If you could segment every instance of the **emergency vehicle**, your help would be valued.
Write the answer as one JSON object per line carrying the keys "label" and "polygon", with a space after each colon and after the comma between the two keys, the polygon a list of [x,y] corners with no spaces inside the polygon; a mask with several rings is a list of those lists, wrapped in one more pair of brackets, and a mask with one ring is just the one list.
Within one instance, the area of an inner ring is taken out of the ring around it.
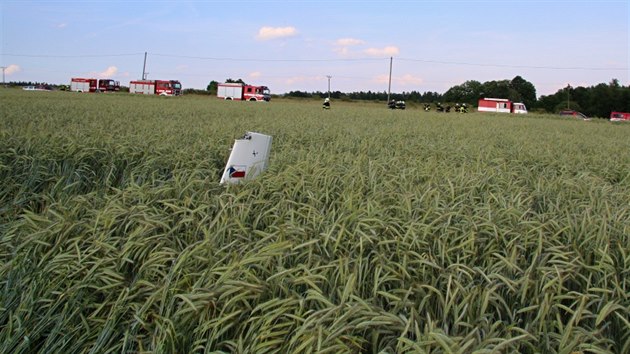
{"label": "emergency vehicle", "polygon": [[270,101],[271,97],[269,88],[265,86],[260,86],[246,85],[239,83],[219,83],[217,86],[217,97],[226,100],[234,100],[257,101]]}
{"label": "emergency vehicle", "polygon": [[623,121],[630,122],[630,113],[620,112],[611,112],[610,119],[611,122],[618,122]]}
{"label": "emergency vehicle", "polygon": [[118,92],[120,89],[120,82],[110,79],[81,78],[71,78],[70,91],[79,92]]}
{"label": "emergency vehicle", "polygon": [[527,109],[523,103],[517,103],[513,102],[508,99],[494,98],[481,98],[478,102],[478,112],[489,112],[506,113],[527,114]]}
{"label": "emergency vehicle", "polygon": [[173,96],[178,96],[182,94],[182,87],[180,82],[176,80],[137,80],[130,82],[129,91],[131,93],[145,94],[150,95]]}

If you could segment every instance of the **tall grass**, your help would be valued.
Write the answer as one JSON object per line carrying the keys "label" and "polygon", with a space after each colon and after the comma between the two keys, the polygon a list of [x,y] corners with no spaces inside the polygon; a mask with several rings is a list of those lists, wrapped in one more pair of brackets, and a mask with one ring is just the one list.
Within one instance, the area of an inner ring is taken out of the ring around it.
{"label": "tall grass", "polygon": [[[391,112],[379,105],[343,103],[323,112],[318,103],[278,101],[267,104],[223,101],[198,97],[167,98],[126,95],[99,95],[1,90],[3,115],[0,131],[0,352],[101,352],[376,353],[380,352],[457,353],[625,353],[630,352],[630,153],[629,126],[532,115],[522,117],[476,114],[439,114],[411,110]],[[269,169],[257,179],[235,187],[218,184],[232,141],[247,131],[258,131],[275,136]]]}

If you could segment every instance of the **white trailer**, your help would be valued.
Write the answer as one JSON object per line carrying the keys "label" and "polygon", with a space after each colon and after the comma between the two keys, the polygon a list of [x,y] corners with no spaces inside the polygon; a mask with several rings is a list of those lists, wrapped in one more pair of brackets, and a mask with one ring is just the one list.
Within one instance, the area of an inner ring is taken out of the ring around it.
{"label": "white trailer", "polygon": [[526,114],[527,112],[526,106],[522,103],[518,102],[513,102],[508,99],[496,98],[480,98],[478,104],[478,112],[488,112],[505,113]]}

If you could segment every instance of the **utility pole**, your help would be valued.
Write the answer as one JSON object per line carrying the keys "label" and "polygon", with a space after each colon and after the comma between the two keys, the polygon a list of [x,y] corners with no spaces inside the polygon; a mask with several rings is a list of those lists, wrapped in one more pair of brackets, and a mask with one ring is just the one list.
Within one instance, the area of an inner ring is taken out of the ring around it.
{"label": "utility pole", "polygon": [[330,81],[332,77],[333,76],[328,75],[326,76],[328,79],[328,98],[330,101]]}
{"label": "utility pole", "polygon": [[145,70],[146,68],[147,52],[145,52],[144,57],[143,71],[142,76],[142,80],[146,80],[146,74]]}
{"label": "utility pole", "polygon": [[393,57],[390,57],[390,61],[389,76],[388,92],[387,99],[387,103],[391,102],[390,101],[391,87],[392,69]]}
{"label": "utility pole", "polygon": [[567,86],[567,110],[571,109],[570,108],[570,91],[568,91],[572,88],[571,87],[569,83]]}
{"label": "utility pole", "polygon": [[3,67],[0,67],[2,70],[2,85],[5,86],[6,86],[5,83],[5,69],[7,69],[7,67],[5,66],[1,66]]}

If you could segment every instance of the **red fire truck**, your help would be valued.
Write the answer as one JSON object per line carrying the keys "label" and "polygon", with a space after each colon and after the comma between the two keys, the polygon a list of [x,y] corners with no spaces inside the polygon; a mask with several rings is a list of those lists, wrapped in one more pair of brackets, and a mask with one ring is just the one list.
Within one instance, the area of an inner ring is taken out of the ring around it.
{"label": "red fire truck", "polygon": [[481,98],[478,102],[478,112],[491,112],[506,113],[527,114],[527,109],[523,103],[515,103],[507,99],[493,98]]}
{"label": "red fire truck", "polygon": [[176,80],[137,80],[130,82],[129,91],[131,93],[135,93],[152,95],[171,96],[178,96],[182,94],[182,87],[180,82]]}
{"label": "red fire truck", "polygon": [[611,112],[610,119],[611,122],[618,122],[623,121],[630,122],[630,113],[622,112]]}
{"label": "red fire truck", "polygon": [[271,97],[269,88],[265,86],[260,86],[246,85],[239,83],[220,83],[217,87],[217,97],[222,99],[229,100],[261,101],[270,101]]}
{"label": "red fire truck", "polygon": [[71,78],[70,91],[81,92],[116,92],[120,90],[120,86],[119,82],[111,79],[105,79],[83,78]]}

